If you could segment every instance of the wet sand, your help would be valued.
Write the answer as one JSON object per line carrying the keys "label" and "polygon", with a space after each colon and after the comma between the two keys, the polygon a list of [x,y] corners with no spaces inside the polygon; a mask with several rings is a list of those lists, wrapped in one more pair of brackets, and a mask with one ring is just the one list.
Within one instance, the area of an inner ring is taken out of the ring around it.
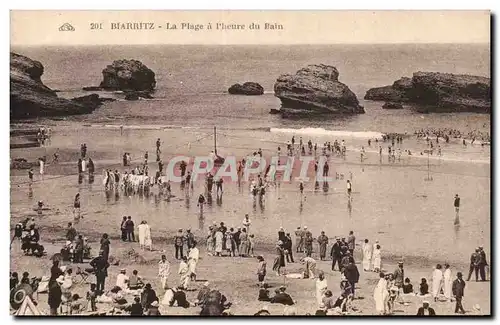
{"label": "wet sand", "polygon": [[[64,228],[72,219],[73,196],[80,191],[84,218],[76,225],[78,231],[97,242],[103,231],[116,237],[122,215],[131,215],[136,223],[147,219],[159,249],[167,249],[168,255],[172,257],[171,245],[167,243],[178,228],[191,228],[197,238],[205,238],[209,224],[224,221],[228,227],[240,226],[246,212],[252,221],[251,231],[256,237],[256,252],[266,257],[270,274],[277,229],[281,226],[292,233],[298,225],[307,225],[316,238],[322,230],[332,239],[336,236],[346,236],[349,230],[354,230],[359,245],[364,238],[381,241],[383,264],[392,271],[395,261],[403,259],[416,288],[419,277],[430,278],[433,265],[449,261],[454,271],[467,272],[470,252],[481,243],[490,256],[490,164],[441,159],[429,159],[433,180],[427,182],[427,158],[403,156],[402,161],[388,162],[386,148],[381,160],[373,145],[364,163],[359,162],[359,152],[353,152],[366,140],[346,139],[348,151],[346,160],[334,156],[330,161],[330,174],[344,174],[346,179],[331,181],[325,193],[322,186],[316,192],[312,183],[306,183],[305,195],[301,198],[296,181],[269,188],[262,203],[252,198],[246,182],[240,187],[233,183],[225,182],[222,204],[218,204],[214,194],[212,206],[206,206],[202,217],[196,205],[196,197],[205,190],[203,180],[197,182],[190,196],[181,191],[178,184],[172,184],[174,198],[168,201],[153,194],[149,197],[124,197],[122,193],[105,193],[102,184],[102,168],[113,168],[122,172],[132,168],[121,166],[121,157],[124,151],[132,153],[133,166],[141,161],[145,150],[149,151],[150,161],[155,159],[155,140],[162,137],[162,158],[165,163],[174,155],[206,155],[213,147],[212,130],[185,129],[135,130],[125,129],[122,136],[118,128],[54,127],[51,142],[46,148],[11,149],[11,158],[24,157],[30,161],[47,154],[49,163],[43,180],[35,173],[35,183],[29,188],[27,171],[11,170],[11,226],[29,216],[35,216],[43,239],[54,253],[61,247],[65,233]],[[206,256],[202,245],[201,277],[215,282],[235,303],[234,310],[241,313],[255,312],[261,304],[256,302],[257,290],[247,293],[254,282],[256,261],[252,259],[220,259]],[[221,131],[218,135],[218,149],[221,154],[242,157],[262,147],[265,158],[274,154],[278,145],[285,142],[288,137],[256,131],[252,134]],[[300,302],[299,311],[314,313],[314,299],[306,294],[314,295],[314,282],[307,280],[291,280],[290,291]],[[87,143],[89,155],[96,164],[95,184],[89,185],[87,175],[82,184],[78,184],[76,170],[80,143]],[[361,291],[366,300],[359,300],[362,314],[374,313],[372,294],[377,275],[370,273],[361,277]],[[19,257],[13,248],[11,269],[18,271],[26,269],[36,275],[42,263],[49,265],[48,258]],[[475,301],[481,305],[485,315],[490,295],[471,294],[489,289],[489,284],[475,283],[470,285],[466,310]],[[454,226],[453,195],[458,192],[462,199],[460,228]],[[157,268],[153,261],[151,266],[129,265],[153,279]],[[352,174],[353,198],[349,207],[344,181]],[[39,218],[33,209],[38,200],[43,200],[49,209]],[[436,311],[448,315],[454,305],[443,303]],[[54,148],[59,148],[60,163],[51,164]],[[403,309],[402,314],[412,315],[418,306],[412,305]],[[168,313],[195,313],[194,309],[185,310],[176,307]],[[335,273],[328,280],[337,289],[339,275]],[[115,238],[112,245],[122,251],[125,247]],[[151,175],[157,170],[157,163],[149,163]],[[231,282],[226,284],[221,273],[230,274]],[[160,252],[148,254],[152,261],[158,258]],[[330,270],[326,262],[320,262],[322,270]],[[110,273],[114,275],[120,268],[112,267]],[[311,138],[321,144],[322,138]],[[49,244],[56,239],[60,244]]]}

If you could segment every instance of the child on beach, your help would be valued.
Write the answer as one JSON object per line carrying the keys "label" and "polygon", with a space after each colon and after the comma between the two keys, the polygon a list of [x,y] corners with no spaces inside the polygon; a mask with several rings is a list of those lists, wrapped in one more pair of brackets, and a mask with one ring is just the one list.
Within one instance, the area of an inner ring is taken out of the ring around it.
{"label": "child on beach", "polygon": [[264,281],[266,273],[266,263],[263,257],[264,256],[259,255],[257,258],[259,262],[257,272],[259,284],[262,285]]}
{"label": "child on beach", "polygon": [[250,234],[249,237],[249,252],[251,257],[254,257],[254,245],[255,243],[254,238],[254,234]]}
{"label": "child on beach", "polygon": [[429,286],[428,286],[426,278],[422,278],[421,281],[419,289],[419,295],[422,296],[427,296],[429,293]]}
{"label": "child on beach", "polygon": [[90,286],[90,291],[87,292],[87,300],[89,301],[91,309],[91,311],[97,311],[96,302],[97,294],[96,289],[96,285],[95,283],[91,283]]}
{"label": "child on beach", "polygon": [[403,294],[401,295],[402,301],[402,303],[406,306],[408,305],[408,301],[407,303],[406,298],[407,297],[414,294],[413,287],[409,278],[405,278],[404,283],[402,286],[402,288]]}

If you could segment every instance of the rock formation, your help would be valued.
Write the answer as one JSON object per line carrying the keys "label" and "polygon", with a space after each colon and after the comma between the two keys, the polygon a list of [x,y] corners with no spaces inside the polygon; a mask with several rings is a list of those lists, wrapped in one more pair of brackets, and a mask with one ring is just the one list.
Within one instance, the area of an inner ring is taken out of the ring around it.
{"label": "rock formation", "polygon": [[403,78],[396,81],[391,86],[387,86],[369,89],[364,98],[368,100],[398,102],[402,102],[416,104],[417,111],[430,112],[471,112],[490,113],[491,109],[491,91],[490,78],[478,76],[431,72],[415,72],[412,78]]}
{"label": "rock formation", "polygon": [[[136,60],[127,60],[124,59],[120,60],[115,60],[102,71],[103,79],[98,87],[93,86],[89,87],[84,87],[83,90],[88,90],[92,91],[99,90],[108,90],[113,91],[120,90],[130,92],[152,92],[156,86],[155,73],[140,61]],[[144,97],[139,95],[136,97]]]}
{"label": "rock formation", "polygon": [[260,84],[253,82],[246,82],[243,84],[235,84],[231,86],[228,90],[229,94],[248,95],[261,95],[264,93],[264,89]]}
{"label": "rock formation", "polygon": [[40,62],[32,60],[30,58],[11,52],[10,55],[10,114],[11,118],[24,118],[44,116],[60,116],[90,113],[103,103],[106,99],[101,98],[96,94],[75,98],[70,100],[58,97],[55,91],[44,85],[41,80],[44,71],[44,67]]}
{"label": "rock formation", "polygon": [[279,98],[282,104],[281,111],[287,114],[305,114],[307,115],[321,113],[350,114],[357,114],[364,113],[363,107],[359,105],[356,95],[344,84],[338,81],[339,72],[335,67],[322,64],[318,65],[310,65],[297,71],[295,75],[285,74],[280,76],[277,80],[274,86],[275,96]]}
{"label": "rock formation", "polygon": [[399,102],[386,102],[382,107],[382,108],[387,109],[403,109],[403,105]]}

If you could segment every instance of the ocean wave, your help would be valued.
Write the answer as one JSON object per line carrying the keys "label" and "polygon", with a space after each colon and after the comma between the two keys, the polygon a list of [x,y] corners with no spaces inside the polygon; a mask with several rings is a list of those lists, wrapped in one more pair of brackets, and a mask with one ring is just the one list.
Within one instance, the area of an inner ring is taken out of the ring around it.
{"label": "ocean wave", "polygon": [[123,129],[144,130],[153,130],[174,129],[180,129],[187,128],[189,127],[185,127],[176,125],[132,125],[110,124],[84,124],[85,127],[97,128],[101,128],[105,129],[108,128],[115,129],[119,129],[123,126]]}
{"label": "ocean wave", "polygon": [[270,128],[270,132],[275,133],[285,133],[300,134],[320,136],[329,136],[343,138],[341,137],[352,138],[377,139],[382,139],[384,134],[380,132],[362,131],[345,131],[331,130],[327,130],[323,128],[302,128],[298,129],[280,128]]}

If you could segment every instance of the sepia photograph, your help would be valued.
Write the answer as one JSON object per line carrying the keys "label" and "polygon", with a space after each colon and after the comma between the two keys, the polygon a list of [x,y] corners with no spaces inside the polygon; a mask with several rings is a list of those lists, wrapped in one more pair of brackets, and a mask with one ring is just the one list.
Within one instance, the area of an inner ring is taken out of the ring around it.
{"label": "sepia photograph", "polygon": [[10,316],[155,316],[176,317],[235,316],[379,317],[489,316],[493,315],[490,269],[492,244],[491,203],[491,109],[491,11],[198,11],[10,10]]}

